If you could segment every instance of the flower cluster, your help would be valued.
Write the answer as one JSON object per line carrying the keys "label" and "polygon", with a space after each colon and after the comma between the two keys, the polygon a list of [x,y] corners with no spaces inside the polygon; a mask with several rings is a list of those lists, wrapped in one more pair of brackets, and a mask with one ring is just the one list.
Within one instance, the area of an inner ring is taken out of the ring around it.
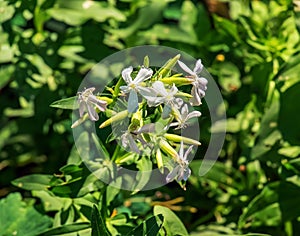
{"label": "flower cluster", "polygon": [[[193,71],[183,62],[179,61],[180,55],[169,60],[163,67],[156,71],[144,65],[136,70],[131,66],[122,70],[120,78],[116,86],[109,89],[112,95],[104,97],[94,95],[95,88],[88,88],[78,94],[78,98],[80,122],[75,122],[72,127],[75,127],[85,119],[89,119],[96,122],[99,118],[98,112],[106,111],[105,114],[110,117],[99,126],[102,128],[120,122],[126,118],[130,119],[130,123],[126,128],[122,127],[121,134],[113,138],[119,141],[119,145],[130,150],[133,155],[144,155],[153,156],[153,161],[157,165],[162,174],[165,168],[169,169],[169,173],[166,177],[166,182],[170,182],[175,180],[184,187],[187,180],[191,174],[188,157],[195,145],[201,145],[198,141],[175,133],[179,130],[184,129],[193,123],[193,119],[197,118],[201,115],[200,111],[194,110],[190,111],[193,106],[199,106],[207,88],[207,79],[199,75],[203,69],[202,60],[197,60]],[[187,74],[172,74],[172,70],[176,64]],[[123,110],[115,110],[115,105],[119,100],[128,107]]]}

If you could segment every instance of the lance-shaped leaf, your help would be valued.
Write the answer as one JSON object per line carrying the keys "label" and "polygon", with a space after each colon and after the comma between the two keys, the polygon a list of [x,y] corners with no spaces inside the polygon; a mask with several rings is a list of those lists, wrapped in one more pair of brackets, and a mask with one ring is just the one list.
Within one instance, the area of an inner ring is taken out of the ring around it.
{"label": "lance-shaped leaf", "polygon": [[74,97],[71,97],[63,99],[53,102],[50,106],[51,107],[63,109],[69,109],[74,110],[79,108],[79,106],[77,102],[77,98],[79,97],[75,96],[72,96]]}

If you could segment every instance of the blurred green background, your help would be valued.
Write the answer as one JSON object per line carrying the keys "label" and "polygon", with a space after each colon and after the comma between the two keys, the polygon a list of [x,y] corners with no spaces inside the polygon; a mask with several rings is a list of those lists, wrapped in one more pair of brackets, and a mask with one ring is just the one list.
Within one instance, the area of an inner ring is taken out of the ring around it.
{"label": "blurred green background", "polygon": [[[10,192],[21,192],[27,203],[36,210],[32,217],[40,218],[37,214],[49,215],[42,224],[48,227],[76,222],[76,213],[72,220],[52,224],[51,218],[63,207],[48,209],[40,202],[44,199],[37,193],[34,202],[29,188],[21,189],[11,183],[14,179],[31,174],[50,174],[63,172],[60,168],[76,158],[71,129],[71,112],[48,107],[54,101],[75,95],[78,87],[85,75],[98,61],[119,50],[133,46],[149,44],[169,46],[186,52],[196,58],[200,58],[220,87],[227,109],[227,130],[226,141],[217,163],[205,177],[198,177],[196,173],[201,161],[201,155],[191,165],[193,172],[185,192],[174,184],[141,195],[144,200],[149,198],[164,201],[184,197],[179,206],[165,204],[178,215],[191,235],[237,235],[251,233],[264,233],[272,235],[296,235],[300,230],[300,59],[299,51],[300,1],[284,0],[264,1],[236,0],[226,1],[119,0],[97,1],[81,0],[0,0],[0,198],[0,211],[15,212],[7,208],[9,201],[18,203],[20,208],[24,207],[21,197]],[[130,216],[146,217],[154,202],[130,208]],[[111,210],[126,203],[132,196],[124,193],[121,199],[109,202]],[[207,132],[218,132],[218,126],[210,127],[204,118],[201,123]],[[19,235],[39,235],[31,231]],[[4,216],[0,214],[0,224],[6,221]],[[130,220],[126,219],[121,225],[126,225]],[[208,140],[203,136],[204,147]]]}

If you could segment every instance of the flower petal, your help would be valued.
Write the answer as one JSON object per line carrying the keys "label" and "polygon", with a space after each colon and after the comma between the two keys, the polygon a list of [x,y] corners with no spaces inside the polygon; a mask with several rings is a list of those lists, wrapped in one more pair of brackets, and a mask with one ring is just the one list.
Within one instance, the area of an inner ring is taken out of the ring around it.
{"label": "flower petal", "polygon": [[206,90],[206,86],[208,82],[206,78],[202,77],[197,77],[196,81],[205,87]]}
{"label": "flower petal", "polygon": [[190,101],[191,105],[196,106],[198,106],[202,104],[201,101],[201,99],[198,93],[197,92],[197,88],[194,86],[193,86],[191,91],[191,95],[194,97],[190,99]]}
{"label": "flower petal", "polygon": [[142,67],[139,71],[133,82],[136,84],[140,83],[148,79],[152,76],[153,72],[152,69],[148,68],[147,68]]}
{"label": "flower petal", "polygon": [[86,104],[82,101],[82,102],[79,103],[79,113],[80,117],[84,117],[83,116],[85,109]]}
{"label": "flower petal", "polygon": [[183,175],[183,180],[186,181],[187,181],[191,174],[191,169],[188,167],[187,166],[184,170]]}
{"label": "flower petal", "polygon": [[127,84],[130,84],[132,81],[131,72],[132,74],[133,68],[132,66],[129,67],[122,70],[122,76],[124,80]]}
{"label": "flower petal", "polygon": [[182,120],[186,120],[188,116],[189,112],[187,103],[186,105],[185,103],[181,109],[181,112]]}
{"label": "flower petal", "polygon": [[107,102],[99,99],[95,96],[93,95],[89,95],[88,100],[89,103],[96,105],[96,106],[100,111],[104,111],[106,110]]}
{"label": "flower petal", "polygon": [[186,64],[182,63],[184,62],[178,61],[179,66],[186,72],[191,75],[195,75],[195,74],[191,69],[186,66]]}
{"label": "flower petal", "polygon": [[99,117],[93,106],[92,106],[88,104],[86,105],[87,109],[88,115],[90,119],[90,120],[95,121],[96,121],[100,118]]}
{"label": "flower petal", "polygon": [[183,101],[181,98],[175,98],[174,101],[175,108],[178,110],[181,108],[184,102]]}
{"label": "flower petal", "polygon": [[167,119],[170,115],[172,111],[172,107],[166,104],[163,109],[163,111],[161,115],[162,119]]}
{"label": "flower petal", "polygon": [[160,81],[155,81],[152,86],[157,93],[163,96],[167,96],[168,94],[164,86],[164,83]]}
{"label": "flower petal", "polygon": [[127,135],[128,141],[128,142],[130,150],[139,154],[140,154],[140,151],[135,141],[134,140],[134,139],[131,134],[129,134]]}
{"label": "flower petal", "polygon": [[182,159],[186,161],[189,154],[192,150],[193,146],[192,144],[187,150],[184,155],[183,157],[184,158]]}
{"label": "flower petal", "polygon": [[137,93],[133,90],[131,90],[129,95],[128,104],[128,112],[131,113],[135,113],[137,111],[138,107],[138,98]]}
{"label": "flower petal", "polygon": [[180,166],[178,165],[167,175],[166,179],[167,183],[174,181],[175,178],[177,177]]}
{"label": "flower petal", "polygon": [[203,65],[201,61],[201,59],[198,59],[195,65],[195,67],[193,71],[195,72],[193,73],[199,74],[203,69]]}
{"label": "flower petal", "polygon": [[180,146],[179,152],[179,156],[180,160],[184,160],[184,148],[183,141],[181,141]]}
{"label": "flower petal", "polygon": [[199,117],[201,116],[201,112],[197,111],[193,111],[186,116],[186,120],[188,120],[192,118]]}
{"label": "flower petal", "polygon": [[130,91],[130,87],[128,86],[120,86],[120,90],[125,93],[128,93]]}
{"label": "flower petal", "polygon": [[178,89],[175,85],[174,83],[172,87],[170,90],[169,95],[170,93],[173,97],[176,93],[177,95]]}

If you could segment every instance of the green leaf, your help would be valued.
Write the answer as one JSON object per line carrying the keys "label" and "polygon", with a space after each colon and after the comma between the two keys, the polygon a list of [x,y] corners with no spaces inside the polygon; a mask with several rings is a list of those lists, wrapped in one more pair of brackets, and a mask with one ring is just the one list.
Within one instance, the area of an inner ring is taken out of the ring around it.
{"label": "green leaf", "polygon": [[157,236],[159,231],[161,228],[163,224],[164,220],[164,218],[162,214],[158,214],[158,215],[153,216],[148,219],[144,221],[138,226],[128,233],[127,236],[133,236],[131,235],[138,236],[146,236],[144,235],[151,236]]}
{"label": "green leaf", "polygon": [[77,101],[77,96],[73,96],[75,97],[69,97],[71,98],[62,99],[54,102],[49,106],[51,107],[65,109],[69,109],[74,110],[79,108]]}
{"label": "green leaf", "polygon": [[13,5],[8,5],[9,2],[4,1],[0,1],[0,7],[1,11],[0,18],[0,23],[4,22],[10,19],[11,19],[14,14],[15,10]]}
{"label": "green leaf", "polygon": [[107,230],[104,219],[102,217],[99,212],[98,208],[95,204],[93,207],[92,214],[91,227],[92,225],[92,236],[110,236],[109,232]]}
{"label": "green leaf", "polygon": [[137,183],[134,187],[133,190],[132,195],[135,194],[145,187],[149,180],[150,180],[152,167],[152,163],[150,159],[146,157],[144,157],[137,161],[137,167],[139,170],[136,176]]}
{"label": "green leaf", "polygon": [[178,235],[187,236],[189,235],[184,225],[181,220],[177,217],[175,213],[172,212],[169,208],[161,206],[157,205],[159,206],[154,206],[154,215],[159,215],[161,214],[164,218],[163,227],[166,228],[168,233],[171,233],[167,235]]}
{"label": "green leaf", "polygon": [[42,215],[36,211],[34,207],[26,205],[22,200],[20,193],[12,193],[5,198],[0,200],[0,221],[1,229],[0,236],[14,235],[27,236],[38,235],[45,230],[50,227],[51,223],[51,219],[46,215]]}
{"label": "green leaf", "polygon": [[288,89],[281,95],[280,102],[281,106],[280,106],[278,126],[285,140],[292,144],[298,145],[300,141],[300,122],[299,124],[300,116],[300,103],[294,101],[299,101],[300,97],[300,83],[297,83]]}
{"label": "green leaf", "polygon": [[235,40],[238,42],[240,42],[241,41],[238,30],[237,26],[238,25],[233,22],[225,18],[216,15],[215,14],[213,18],[216,25],[216,28],[220,31],[224,32],[226,34],[230,35]]}
{"label": "green leaf", "polygon": [[230,62],[223,62],[219,64],[218,64],[215,69],[216,69],[218,77],[219,77],[219,82],[223,89],[228,92],[232,92],[235,91],[241,87],[240,72],[237,66]]}
{"label": "green leaf", "polygon": [[[4,88],[12,79],[13,74],[15,70],[15,67],[13,65],[9,65],[7,66],[1,66],[0,69],[0,79],[1,77],[0,84],[0,89]],[[1,62],[1,58],[0,60]]]}
{"label": "green leaf", "polygon": [[33,174],[27,176],[21,177],[12,181],[12,184],[16,186],[17,187],[27,190],[47,190],[50,186],[50,182],[53,176],[51,175],[37,174]]}
{"label": "green leaf", "polygon": [[225,163],[220,162],[216,162],[207,160],[203,161],[198,160],[194,160],[190,165],[192,172],[193,175],[198,176],[198,173],[200,168],[207,169],[209,169],[208,170],[205,176],[201,176],[200,179],[211,181],[216,183],[221,187],[226,189],[226,191],[232,194],[237,194],[239,190],[242,190],[245,186],[245,180],[243,175],[237,170],[231,166],[229,167],[224,164]]}
{"label": "green leaf", "polygon": [[91,227],[90,223],[86,222],[78,222],[80,223],[75,223],[67,225],[60,226],[43,232],[44,233],[39,234],[39,236],[48,236],[59,235],[63,235],[69,233],[75,232],[79,232],[79,231],[87,229]]}
{"label": "green leaf", "polygon": [[298,201],[296,197],[300,194],[300,187],[288,182],[281,182],[277,181],[265,186],[261,193],[254,198],[249,204],[240,217],[239,222],[239,227],[243,227],[251,222],[251,225],[256,226],[277,226],[283,221],[289,221],[294,219],[299,216],[300,208]]}
{"label": "green leaf", "polygon": [[117,9],[110,6],[106,3],[102,2],[87,1],[81,0],[69,0],[67,4],[64,0],[57,0],[55,7],[47,10],[47,13],[55,19],[66,23],[73,26],[80,25],[86,22],[87,20],[92,19],[99,22],[103,22],[111,18],[115,19],[119,21],[124,21],[126,18],[122,12]]}

